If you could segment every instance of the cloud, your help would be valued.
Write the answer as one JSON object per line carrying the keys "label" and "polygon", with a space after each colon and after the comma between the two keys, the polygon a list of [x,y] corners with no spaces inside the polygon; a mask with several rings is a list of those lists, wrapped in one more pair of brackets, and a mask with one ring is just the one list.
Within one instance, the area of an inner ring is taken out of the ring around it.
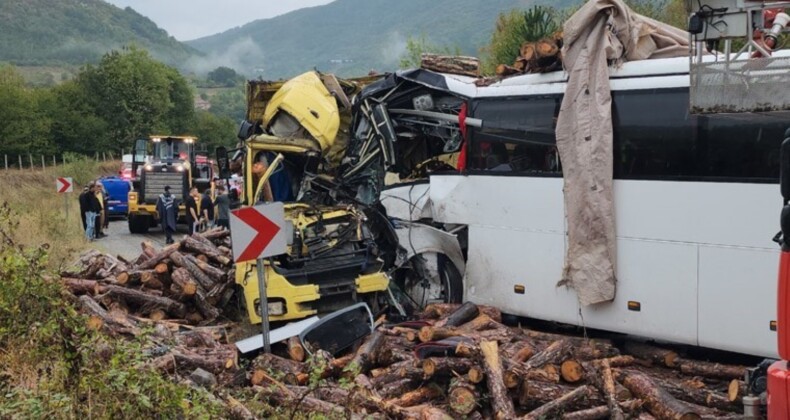
{"label": "cloud", "polygon": [[254,74],[254,63],[259,62],[262,66],[264,53],[258,44],[250,37],[246,37],[236,41],[227,48],[220,52],[216,52],[200,57],[192,57],[183,66],[186,70],[199,75],[205,75],[209,72],[221,66],[233,68],[238,72],[247,75]]}

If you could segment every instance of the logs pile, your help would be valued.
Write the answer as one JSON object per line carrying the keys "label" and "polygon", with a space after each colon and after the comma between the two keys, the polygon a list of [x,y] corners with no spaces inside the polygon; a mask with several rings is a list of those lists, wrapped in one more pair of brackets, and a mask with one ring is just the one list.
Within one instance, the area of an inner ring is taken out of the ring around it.
{"label": "logs pile", "polygon": [[320,350],[304,361],[304,351],[294,351],[298,340],[275,348],[275,354],[263,354],[251,363],[250,381],[258,396],[286,409],[328,411],[349,418],[361,418],[370,415],[374,418],[456,418],[531,419],[554,418],[578,419],[631,418],[687,419],[729,417],[742,411],[744,367],[716,364],[682,358],[675,352],[640,343],[629,342],[619,347],[609,340],[588,339],[505,326],[497,309],[469,303],[462,305],[432,304],[423,312],[420,320],[396,325],[382,325],[351,353],[334,357]]}
{"label": "logs pile", "polygon": [[139,334],[141,324],[160,322],[178,325],[208,325],[213,323],[222,315],[222,309],[229,301],[233,293],[234,275],[230,245],[229,230],[216,229],[186,237],[180,241],[157,250],[150,242],[142,242],[142,253],[132,262],[93,250],[81,256],[75,270],[61,273],[62,283],[77,297],[79,305],[89,316],[88,326],[93,329],[106,331],[111,334]]}
{"label": "logs pile", "polygon": [[533,73],[544,73],[562,69],[562,56],[561,51],[563,44],[562,33],[558,32],[551,37],[542,39],[536,42],[524,42],[521,47],[519,53],[512,65],[502,64],[498,65],[496,69],[496,75],[502,77],[518,74]]}

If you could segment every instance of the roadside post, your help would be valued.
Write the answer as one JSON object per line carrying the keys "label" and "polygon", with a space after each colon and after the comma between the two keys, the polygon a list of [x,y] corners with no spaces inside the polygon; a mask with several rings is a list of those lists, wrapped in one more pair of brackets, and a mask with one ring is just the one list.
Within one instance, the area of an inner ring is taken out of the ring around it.
{"label": "roadside post", "polygon": [[233,254],[235,263],[256,260],[259,294],[259,303],[262,326],[263,348],[266,353],[271,353],[271,346],[269,334],[268,304],[264,263],[266,258],[286,253],[287,241],[285,225],[284,206],[282,202],[276,202],[244,208],[231,212],[230,223]]}
{"label": "roadside post", "polygon": [[69,216],[69,212],[68,197],[67,193],[73,193],[73,179],[70,177],[57,177],[56,180],[56,190],[58,194],[63,194],[64,200],[64,208],[66,220],[68,220]]}

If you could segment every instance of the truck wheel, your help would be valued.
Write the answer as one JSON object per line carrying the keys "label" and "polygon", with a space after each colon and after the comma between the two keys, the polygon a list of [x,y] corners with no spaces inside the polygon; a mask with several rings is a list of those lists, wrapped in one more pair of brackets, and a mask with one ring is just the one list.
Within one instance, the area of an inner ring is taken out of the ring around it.
{"label": "truck wheel", "polygon": [[397,282],[405,296],[406,304],[416,310],[422,310],[430,303],[460,303],[463,298],[463,279],[458,269],[445,254],[434,253],[425,253],[413,256],[405,266]]}
{"label": "truck wheel", "polygon": [[129,215],[128,220],[128,225],[130,233],[137,234],[142,234],[147,233],[151,222],[149,216],[133,215]]}

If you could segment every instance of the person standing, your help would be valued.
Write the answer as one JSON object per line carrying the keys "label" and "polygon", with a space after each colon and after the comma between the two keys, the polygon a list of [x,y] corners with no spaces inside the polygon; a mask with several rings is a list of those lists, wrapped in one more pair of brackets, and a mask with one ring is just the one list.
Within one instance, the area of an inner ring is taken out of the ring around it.
{"label": "person standing", "polygon": [[178,206],[174,196],[170,192],[170,186],[164,186],[164,193],[159,196],[156,207],[162,227],[166,237],[166,243],[170,244],[174,243],[172,236],[176,229]]}
{"label": "person standing", "polygon": [[195,197],[199,197],[198,191],[196,187],[191,188],[187,197],[184,202],[185,206],[187,222],[189,228],[188,232],[190,236],[191,235],[196,232],[200,221],[197,198]]}
{"label": "person standing", "polygon": [[95,231],[96,222],[101,210],[101,206],[97,197],[98,187],[94,183],[86,195],[87,206],[86,215],[86,236],[89,241],[97,239]]}
{"label": "person standing", "polygon": [[201,214],[207,228],[213,227],[214,223],[214,218],[215,214],[214,207],[214,203],[210,195],[210,191],[208,190],[204,192],[201,198],[200,208],[202,213]]}
{"label": "person standing", "polygon": [[96,180],[94,184],[95,188],[95,194],[99,207],[97,218],[95,225],[95,236],[97,239],[102,238],[107,236],[103,231],[104,226],[106,217],[105,208],[106,201],[105,200],[105,194],[103,185],[100,180]]}
{"label": "person standing", "polygon": [[80,213],[83,229],[85,232],[87,229],[86,214],[88,207],[87,195],[92,187],[90,183],[88,186],[84,187],[82,192],[79,196],[79,201]]}
{"label": "person standing", "polygon": [[217,187],[217,196],[215,202],[217,209],[217,216],[216,225],[222,227],[226,229],[230,229],[229,221],[230,209],[230,198],[224,186],[221,185]]}

